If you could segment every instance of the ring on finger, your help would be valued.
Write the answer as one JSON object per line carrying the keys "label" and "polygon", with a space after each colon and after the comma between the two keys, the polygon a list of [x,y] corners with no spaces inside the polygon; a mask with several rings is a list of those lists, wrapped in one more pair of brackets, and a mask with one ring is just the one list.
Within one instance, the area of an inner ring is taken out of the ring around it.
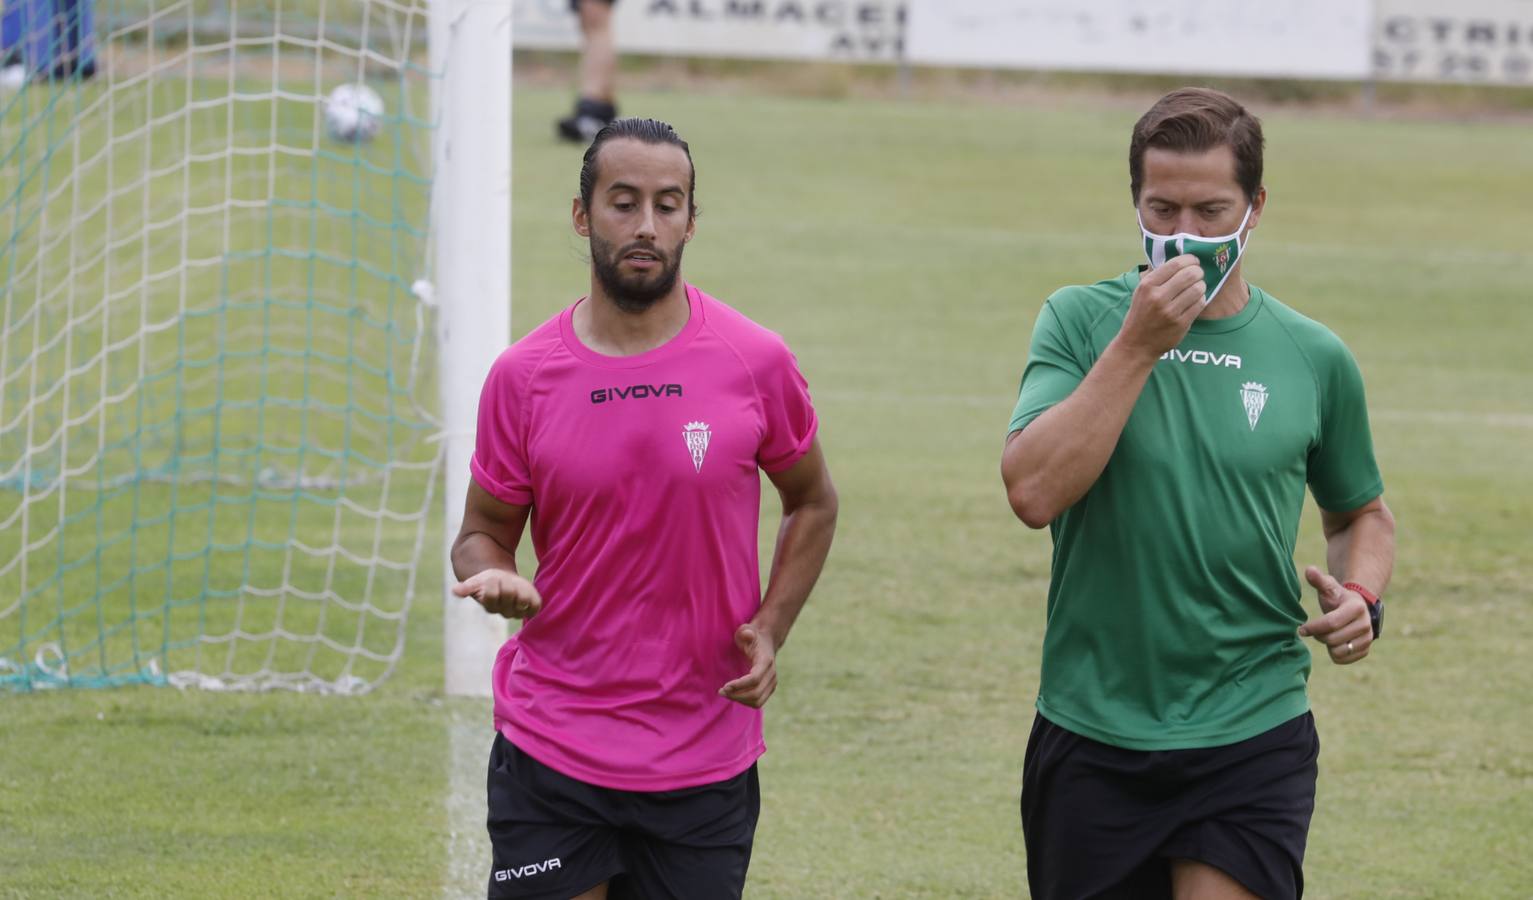
{"label": "ring on finger", "polygon": [[1348,655],[1350,655],[1355,652],[1354,643],[1355,642],[1348,640],[1345,646],[1345,650]]}

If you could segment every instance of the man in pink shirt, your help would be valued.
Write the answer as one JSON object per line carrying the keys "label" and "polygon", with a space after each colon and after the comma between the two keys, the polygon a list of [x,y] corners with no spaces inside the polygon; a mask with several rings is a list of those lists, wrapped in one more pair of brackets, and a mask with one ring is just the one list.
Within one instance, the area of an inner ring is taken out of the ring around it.
{"label": "man in pink shirt", "polygon": [[[833,536],[838,502],[816,437],[818,421],[796,361],[781,338],[680,279],[680,259],[695,227],[695,175],[688,146],[669,125],[653,120],[619,119],[600,131],[585,155],[573,217],[576,232],[590,240],[591,293],[511,346],[494,364],[483,389],[464,522],[451,554],[459,593],[525,624],[501,649],[493,673],[495,736],[488,778],[489,828],[494,852],[489,895],[527,898],[740,897],[760,804],[755,762],[764,751],[761,709],[776,687],[775,659],[822,568]],[[757,550],[760,469],[766,471],[782,500],[782,518],[767,590],[761,593]],[[518,575],[514,553],[530,514],[538,569],[534,583]]]}

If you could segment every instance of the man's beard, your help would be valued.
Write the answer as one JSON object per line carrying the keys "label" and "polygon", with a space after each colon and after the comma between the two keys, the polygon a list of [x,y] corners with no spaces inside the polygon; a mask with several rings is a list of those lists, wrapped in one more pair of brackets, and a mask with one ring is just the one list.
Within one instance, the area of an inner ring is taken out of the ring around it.
{"label": "man's beard", "polygon": [[[633,314],[644,312],[673,289],[677,281],[685,242],[680,242],[668,253],[663,253],[654,245],[636,242],[629,244],[614,253],[611,244],[591,233],[590,249],[594,272],[605,294],[623,312]],[[619,269],[625,255],[637,250],[643,250],[655,255],[662,265],[659,271],[626,275]]]}

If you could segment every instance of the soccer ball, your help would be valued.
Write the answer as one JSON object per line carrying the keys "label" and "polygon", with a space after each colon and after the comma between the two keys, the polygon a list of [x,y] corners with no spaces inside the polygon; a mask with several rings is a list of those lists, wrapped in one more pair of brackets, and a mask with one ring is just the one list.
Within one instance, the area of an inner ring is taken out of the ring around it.
{"label": "soccer ball", "polygon": [[383,100],[372,88],[360,83],[342,84],[334,89],[325,100],[324,107],[325,122],[328,133],[335,140],[351,143],[370,141],[381,129],[384,112]]}
{"label": "soccer ball", "polygon": [[15,64],[6,66],[0,70],[0,88],[7,90],[18,90],[24,86],[27,80],[28,74],[24,65]]}

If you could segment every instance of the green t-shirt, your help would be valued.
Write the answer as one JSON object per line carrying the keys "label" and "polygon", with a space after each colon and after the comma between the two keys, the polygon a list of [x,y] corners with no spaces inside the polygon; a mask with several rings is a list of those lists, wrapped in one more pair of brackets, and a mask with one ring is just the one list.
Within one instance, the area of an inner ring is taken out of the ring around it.
{"label": "green t-shirt", "polygon": [[[1306,711],[1310,653],[1295,631],[1306,618],[1293,556],[1306,482],[1322,509],[1349,512],[1381,495],[1360,372],[1348,350],[1331,331],[1252,286],[1249,303],[1233,317],[1195,321],[1180,345],[1157,362],[1101,475],[1085,495],[1050,524],[1054,547],[1038,710],[1053,723],[1109,745],[1146,750],[1217,746],[1247,739]],[[1070,395],[1120,329],[1140,276],[1133,272],[1093,285],[1062,288],[1040,310],[1010,430],[1015,432]]]}

